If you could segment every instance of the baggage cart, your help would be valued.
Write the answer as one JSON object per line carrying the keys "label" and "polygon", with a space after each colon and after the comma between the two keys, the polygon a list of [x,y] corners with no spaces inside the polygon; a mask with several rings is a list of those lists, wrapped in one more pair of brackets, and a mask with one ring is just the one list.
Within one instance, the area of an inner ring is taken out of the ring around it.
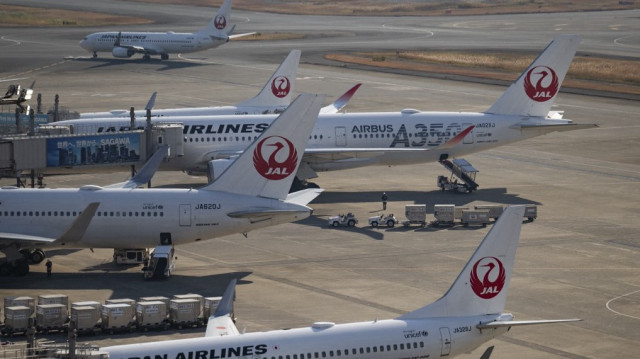
{"label": "baggage cart", "polygon": [[45,334],[51,331],[62,331],[68,319],[67,304],[38,304],[36,307],[36,329],[37,331]]}
{"label": "baggage cart", "polygon": [[2,335],[11,336],[15,335],[19,333],[22,334],[26,333],[31,315],[31,308],[27,306],[5,306],[5,312],[4,326],[1,330]]}
{"label": "baggage cart", "polygon": [[170,302],[170,309],[169,320],[172,325],[178,328],[199,326],[202,325],[199,314],[200,301],[196,299],[172,299]]}
{"label": "baggage cart", "polygon": [[203,318],[206,320],[214,313],[217,308],[218,305],[222,298],[223,297],[220,296],[216,297],[205,297],[204,299]]}
{"label": "baggage cart", "polygon": [[405,216],[408,219],[402,222],[405,227],[415,224],[419,225],[422,227],[426,227],[426,204],[421,204],[419,205],[405,205]]}
{"label": "baggage cart", "polygon": [[165,303],[161,301],[143,301],[136,304],[136,324],[138,328],[146,331],[150,329],[168,329],[167,314],[167,307]]}
{"label": "baggage cart", "polygon": [[101,324],[102,330],[112,334],[118,331],[131,331],[135,323],[134,316],[134,309],[131,305],[123,303],[118,304],[105,304],[102,306],[101,319]]}
{"label": "baggage cart", "polygon": [[498,219],[504,210],[504,207],[501,205],[477,205],[473,207],[476,209],[474,210],[485,210],[489,212],[489,218],[495,221]]}
{"label": "baggage cart", "polygon": [[199,317],[202,317],[203,311],[204,302],[204,298],[202,295],[191,293],[187,293],[189,294],[183,294],[173,295],[172,299],[193,299],[198,300],[199,304],[196,309],[197,309],[197,314],[195,314]]}
{"label": "baggage cart", "polygon": [[90,306],[81,306],[72,304],[70,317],[71,321],[75,323],[75,328],[79,335],[86,334],[94,335],[100,333],[101,321],[101,311],[100,307]]}
{"label": "baggage cart", "polygon": [[462,212],[461,223],[466,227],[470,225],[480,225],[485,228],[487,224],[490,223],[489,211],[485,210],[466,210]]}
{"label": "baggage cart", "polygon": [[525,205],[525,212],[524,217],[528,219],[529,222],[533,222],[537,217],[537,206],[535,205]]}
{"label": "baggage cart", "polygon": [[438,204],[434,206],[434,216],[435,218],[434,225],[439,226],[453,226],[455,223],[455,218],[456,220],[455,213],[456,207],[452,204]]}
{"label": "baggage cart", "polygon": [[63,294],[46,294],[44,295],[39,295],[37,300],[37,304],[41,305],[46,304],[62,304],[66,306],[68,309],[68,296]]}
{"label": "baggage cart", "polygon": [[4,297],[4,308],[15,306],[22,306],[29,307],[30,311],[29,316],[33,316],[35,312],[35,302],[34,298],[27,296],[16,296],[12,297]]}

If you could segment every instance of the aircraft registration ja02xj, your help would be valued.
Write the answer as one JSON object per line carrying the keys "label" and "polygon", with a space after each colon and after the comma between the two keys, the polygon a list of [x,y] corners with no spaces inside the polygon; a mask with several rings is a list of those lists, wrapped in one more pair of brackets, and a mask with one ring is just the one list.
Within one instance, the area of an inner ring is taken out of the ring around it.
{"label": "aircraft registration ja02xj", "polygon": [[[321,114],[312,133],[296,176],[301,181],[317,177],[317,172],[346,169],[372,165],[394,165],[426,163],[482,151],[556,131],[565,131],[596,127],[591,124],[577,124],[550,110],[580,42],[580,35],[562,35],[555,38],[522,74],[487,111],[479,113],[459,112],[423,112],[416,110],[404,110],[400,112]],[[195,174],[208,174],[212,180],[267,127],[275,117],[271,115],[241,116],[191,116],[155,118],[151,121],[179,123],[184,124],[184,156],[162,166],[160,170],[180,170]],[[72,126],[73,133],[117,132],[130,130],[130,120],[111,118],[61,121],[56,124]],[[454,145],[449,141],[469,129],[462,140]],[[144,127],[144,121],[137,121],[136,127]]]}
{"label": "aircraft registration ja02xj", "polygon": [[14,187],[3,187],[0,191],[0,249],[8,259],[0,265],[0,273],[23,275],[29,272],[28,260],[37,258],[42,262],[41,247],[89,248],[150,248],[162,245],[177,245],[237,233],[244,233],[256,229],[306,218],[312,213],[307,206],[322,190],[305,190],[289,194],[295,171],[301,160],[305,146],[322,104],[323,96],[301,94],[256,141],[213,183],[199,189],[165,189],[107,188],[92,186],[70,189],[21,189]]}
{"label": "aircraft registration ja02xj", "polygon": [[452,357],[472,350],[516,326],[577,321],[578,319],[515,321],[512,314],[504,312],[524,211],[524,206],[508,207],[480,244],[445,295],[433,303],[403,315],[395,319],[341,324],[329,322],[318,322],[307,328],[292,329],[240,334],[231,318],[235,279],[228,286],[218,307],[209,320],[204,338],[185,339],[105,347],[99,350],[108,353],[110,359],[216,359],[237,358],[274,359],[369,358],[380,359]]}

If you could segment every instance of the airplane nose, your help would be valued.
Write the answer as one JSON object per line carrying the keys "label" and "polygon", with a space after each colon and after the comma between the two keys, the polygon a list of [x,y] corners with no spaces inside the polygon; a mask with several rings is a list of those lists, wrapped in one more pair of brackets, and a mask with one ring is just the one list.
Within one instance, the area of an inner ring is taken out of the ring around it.
{"label": "airplane nose", "polygon": [[88,50],[88,43],[87,38],[85,38],[79,42],[79,46],[86,50]]}

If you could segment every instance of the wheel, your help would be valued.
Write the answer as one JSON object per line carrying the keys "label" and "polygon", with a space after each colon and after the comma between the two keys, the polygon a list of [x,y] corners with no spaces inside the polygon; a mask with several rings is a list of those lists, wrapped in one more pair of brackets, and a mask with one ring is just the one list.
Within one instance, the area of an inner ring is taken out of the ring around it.
{"label": "wheel", "polygon": [[11,272],[11,268],[10,264],[5,262],[5,263],[0,264],[0,276],[8,276]]}
{"label": "wheel", "polygon": [[378,227],[379,223],[376,221],[372,222],[371,221],[371,226],[374,227]]}
{"label": "wheel", "polygon": [[143,60],[150,60],[150,55],[146,54],[144,55],[143,56]]}
{"label": "wheel", "polygon": [[169,56],[168,54],[161,54],[161,60],[168,60]]}
{"label": "wheel", "polygon": [[13,274],[16,276],[24,276],[28,274],[29,272],[29,265],[27,261],[25,260],[19,260],[14,263],[13,270]]}
{"label": "wheel", "polygon": [[98,56],[97,52],[93,52],[92,58],[93,56],[93,58],[97,58]]}
{"label": "wheel", "polygon": [[336,221],[332,222],[332,224],[333,227],[338,227],[339,225],[340,224]]}
{"label": "wheel", "polygon": [[387,227],[392,228],[395,226],[395,222],[392,220],[388,220],[387,223]]}
{"label": "wheel", "polygon": [[40,249],[36,249],[30,254],[29,258],[33,264],[38,264],[40,263],[45,259],[46,255],[44,251]]}
{"label": "wheel", "polygon": [[355,225],[355,221],[353,220],[349,220],[347,224],[349,227],[354,227]]}

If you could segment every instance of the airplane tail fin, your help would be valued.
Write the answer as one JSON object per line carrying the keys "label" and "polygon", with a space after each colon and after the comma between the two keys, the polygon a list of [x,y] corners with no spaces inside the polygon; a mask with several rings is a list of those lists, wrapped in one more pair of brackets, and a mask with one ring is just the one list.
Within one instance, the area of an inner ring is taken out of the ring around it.
{"label": "airplane tail fin", "polygon": [[546,117],[551,107],[563,81],[578,47],[582,36],[576,35],[560,35],[555,38],[546,48],[520,76],[485,113],[536,117]]}
{"label": "airplane tail fin", "polygon": [[342,95],[331,104],[326,106],[321,109],[320,114],[329,114],[338,113],[341,109],[345,107],[352,97],[362,84],[358,83]]}
{"label": "airplane tail fin", "polygon": [[232,0],[225,0],[214,16],[205,28],[200,31],[200,33],[205,33],[214,38],[228,41],[229,37],[229,33],[232,26],[230,22],[231,18],[231,10]]}
{"label": "airplane tail fin", "polygon": [[237,107],[245,106],[249,107],[253,106],[258,107],[286,107],[290,104],[296,78],[301,52],[300,50],[292,50],[279,66],[259,93],[255,97],[237,104]]}
{"label": "airplane tail fin", "polygon": [[212,183],[202,188],[203,190],[222,191],[282,200],[286,199],[290,188],[305,151],[308,140],[317,119],[324,95],[303,94],[298,97],[228,168]]}
{"label": "airplane tail fin", "polygon": [[431,317],[444,317],[471,316],[502,313],[505,305],[524,213],[524,206],[511,206],[506,209],[480,244],[451,287],[442,297],[435,302],[419,309],[401,316],[397,319],[417,319]]}

